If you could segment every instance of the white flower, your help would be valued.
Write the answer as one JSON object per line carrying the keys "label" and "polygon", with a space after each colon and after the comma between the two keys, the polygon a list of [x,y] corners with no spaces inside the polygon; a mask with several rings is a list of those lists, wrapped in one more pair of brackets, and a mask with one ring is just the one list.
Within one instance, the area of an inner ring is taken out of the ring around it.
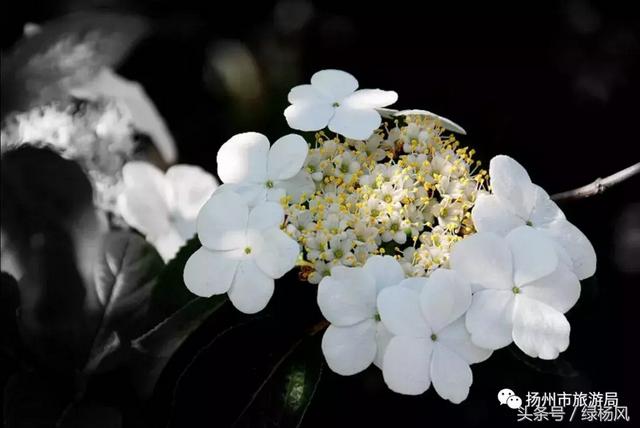
{"label": "white flower", "polygon": [[152,164],[136,161],[125,164],[122,171],[124,188],[118,198],[118,210],[127,224],[144,234],[147,240],[154,245],[165,261],[170,260],[187,240],[194,236],[196,231],[196,219],[199,211],[217,187],[215,178],[197,166],[185,165],[174,165],[164,173]]}
{"label": "white flower", "polygon": [[596,267],[596,257],[595,250],[586,236],[576,227],[567,220],[562,212],[542,188],[532,183],[525,169],[513,159],[507,156],[500,155],[493,158],[490,163],[489,175],[491,180],[492,194],[479,194],[472,212],[473,223],[479,232],[494,232],[503,236],[516,227],[526,224],[547,234],[564,250],[560,254],[580,279],[588,278],[594,274]]}
{"label": "white flower", "polygon": [[185,266],[184,273],[184,281],[189,290],[198,296],[209,297],[215,294],[228,293],[229,298],[236,308],[245,313],[256,313],[266,306],[274,291],[274,280],[281,277],[294,267],[299,253],[299,245],[279,228],[284,220],[284,212],[280,205],[274,202],[263,202],[251,209],[243,198],[231,191],[215,193],[204,206],[198,215],[197,228],[198,236],[203,246],[190,257]]}
{"label": "white flower", "polygon": [[285,135],[279,139],[270,147],[269,141],[264,135],[253,132],[249,132],[235,135],[221,146],[217,154],[218,174],[224,184],[223,188],[232,190],[242,196],[252,205],[268,200],[273,201],[279,201],[282,196],[289,194],[295,199],[299,198],[303,193],[313,192],[315,186],[308,173],[302,170],[308,151],[308,145],[301,136],[294,134]]}
{"label": "white flower", "polygon": [[513,230],[504,238],[489,232],[481,232],[467,237],[455,244],[450,255],[450,268],[458,271],[470,281],[475,291],[471,305],[466,315],[466,326],[475,345],[490,349],[497,349],[514,342],[527,355],[544,359],[554,359],[569,346],[570,325],[563,314],[571,308],[579,298],[580,286],[578,279],[565,264],[560,263],[553,242],[543,233],[527,226],[522,226]]}
{"label": "white flower", "polygon": [[389,287],[380,293],[377,303],[382,321],[394,336],[388,343],[383,360],[383,374],[386,383],[393,391],[404,394],[417,395],[426,391],[432,382],[437,393],[442,397],[458,404],[467,397],[472,380],[472,373],[469,365],[486,360],[491,354],[490,350],[474,346],[464,325],[464,314],[471,302],[471,290],[469,284],[458,273],[444,269],[437,269],[427,278],[411,278],[404,281],[397,287]]}
{"label": "white flower", "polygon": [[328,126],[330,130],[351,139],[360,140],[366,140],[381,125],[381,117],[376,109],[393,104],[397,99],[397,93],[393,91],[385,91],[378,89],[358,89],[358,81],[351,74],[338,70],[323,70],[314,74],[311,79],[311,84],[300,85],[293,88],[288,95],[288,99],[291,104],[284,112],[287,122],[291,128],[304,131],[315,131],[320,130]]}
{"label": "white flower", "polygon": [[426,110],[416,109],[412,109],[399,111],[394,109],[379,109],[379,111],[383,117],[391,118],[396,117],[426,117],[437,121],[444,129],[464,135],[466,135],[466,131],[459,125],[449,119]]}
{"label": "white flower", "polygon": [[376,300],[380,290],[400,283],[404,278],[404,273],[398,262],[390,256],[372,256],[363,267],[353,268],[337,266],[331,270],[331,275],[323,278],[318,287],[318,304],[324,316],[331,324],[323,335],[322,349],[329,366],[334,372],[343,375],[352,375],[362,371],[374,363],[380,367],[384,350],[390,336],[384,325],[377,319]]}

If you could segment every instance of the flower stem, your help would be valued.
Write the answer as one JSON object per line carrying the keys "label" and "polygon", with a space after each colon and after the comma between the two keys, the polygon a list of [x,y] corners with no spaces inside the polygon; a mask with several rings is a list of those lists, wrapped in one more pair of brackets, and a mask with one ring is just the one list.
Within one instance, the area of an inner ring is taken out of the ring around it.
{"label": "flower stem", "polygon": [[558,193],[551,196],[551,200],[558,201],[575,200],[590,197],[602,193],[609,188],[624,181],[637,174],[640,173],[640,162],[639,162],[605,178],[597,178],[594,182],[578,188]]}

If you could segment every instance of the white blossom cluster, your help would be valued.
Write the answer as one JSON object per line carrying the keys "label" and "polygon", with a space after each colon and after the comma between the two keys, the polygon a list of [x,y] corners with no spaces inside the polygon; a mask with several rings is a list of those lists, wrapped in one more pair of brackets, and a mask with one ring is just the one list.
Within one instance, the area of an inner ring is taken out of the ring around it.
{"label": "white blossom cluster", "polygon": [[88,174],[95,188],[96,204],[107,211],[114,211],[121,184],[121,170],[124,164],[133,157],[135,148],[133,124],[127,108],[113,100],[102,99],[89,102],[56,102],[34,108],[25,112],[11,114],[4,120],[1,135],[1,149],[2,153],[26,144],[37,147],[48,147],[67,159],[78,161]]}
{"label": "white blossom cluster", "polygon": [[323,336],[322,349],[330,369],[339,374],[352,375],[376,364],[390,390],[409,395],[423,394],[432,385],[439,396],[458,404],[467,397],[473,378],[470,365],[485,361],[493,351],[513,343],[529,356],[552,360],[568,347],[570,326],[564,314],[578,301],[581,280],[595,274],[596,254],[588,239],[570,223],[544,190],[533,183],[525,169],[512,158],[501,155],[491,159],[488,175],[477,168],[473,150],[462,147],[450,132],[465,133],[463,129],[449,120],[423,110],[396,111],[384,108],[398,99],[394,91],[359,89],[354,77],[339,70],[323,70],[313,76],[310,84],[293,87],[284,117],[293,129],[318,132],[310,145],[295,133],[282,137],[271,146],[266,136],[255,133],[236,134],[218,152],[218,175],[223,182],[199,212],[196,230],[203,246],[187,262],[184,272],[185,285],[201,297],[227,293],[232,303],[243,312],[253,313],[265,308],[274,291],[274,280],[299,265],[302,278],[318,284],[317,302],[329,325]]}

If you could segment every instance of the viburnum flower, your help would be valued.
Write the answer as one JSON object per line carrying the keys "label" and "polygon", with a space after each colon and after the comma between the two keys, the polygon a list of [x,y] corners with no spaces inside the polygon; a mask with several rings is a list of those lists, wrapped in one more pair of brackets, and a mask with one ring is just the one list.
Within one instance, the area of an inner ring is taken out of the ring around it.
{"label": "viburnum flower", "polygon": [[198,214],[197,225],[198,236],[203,246],[194,253],[186,263],[183,275],[187,288],[196,295],[207,297],[217,294],[228,293],[229,298],[235,307],[245,313],[255,313],[263,309],[269,301],[274,291],[274,280],[281,277],[294,267],[300,251],[299,244],[283,232],[280,227],[284,220],[284,211],[277,202],[263,202],[251,208],[242,197],[231,191],[215,192]]}
{"label": "viburnum flower", "polygon": [[199,211],[217,187],[217,182],[214,177],[199,167],[190,165],[173,165],[165,173],[150,163],[135,161],[125,164],[122,171],[124,188],[118,198],[118,210],[127,224],[144,234],[147,240],[154,245],[165,261],[172,259],[182,245],[196,234],[196,220]]}
{"label": "viburnum flower", "polygon": [[560,263],[553,242],[542,232],[527,226],[521,226],[514,229],[504,237],[488,232],[480,232],[469,236],[455,244],[450,255],[450,268],[462,274],[470,282],[475,292],[466,316],[466,326],[475,345],[490,349],[498,349],[513,342],[529,356],[544,359],[554,359],[569,346],[570,325],[563,313],[567,312],[578,300],[580,293],[580,284],[578,278],[564,263]]}
{"label": "viburnum flower", "polygon": [[472,301],[470,284],[456,272],[441,268],[433,271],[428,278],[412,278],[404,280],[399,286],[386,288],[379,294],[377,303],[382,321],[393,335],[387,346],[383,359],[383,378],[391,390],[402,394],[417,395],[426,391],[432,382],[437,393],[442,397],[458,404],[467,397],[472,380],[472,373],[469,365],[486,360],[491,354],[490,350],[478,347],[471,342],[469,334],[465,328],[463,316]]}
{"label": "viburnum flower", "polygon": [[560,255],[566,261],[580,280],[593,276],[596,268],[596,253],[588,238],[576,227],[567,220],[563,213],[542,188],[532,183],[525,169],[516,160],[504,155],[498,155],[491,160],[489,172],[492,194],[479,193],[472,212],[473,223],[479,232],[495,232],[503,237],[517,226],[527,225],[542,231],[554,240],[564,251],[560,250]]}
{"label": "viburnum flower", "polygon": [[302,170],[308,151],[308,145],[301,136],[294,134],[285,135],[279,139],[270,147],[269,140],[263,135],[254,131],[235,135],[221,146],[217,154],[218,174],[224,184],[221,188],[232,190],[243,197],[252,205],[268,200],[273,201],[278,201],[287,194],[292,196],[295,201],[304,193],[313,191],[315,187],[312,180],[307,172]]}
{"label": "viburnum flower", "polygon": [[366,140],[381,124],[381,115],[376,109],[390,105],[397,101],[397,93],[393,91],[385,91],[378,89],[358,89],[358,81],[350,74],[343,71],[330,69],[320,71],[314,74],[311,79],[311,84],[300,85],[292,88],[288,95],[288,99],[291,104],[284,112],[287,122],[291,128],[304,131],[315,131],[320,130],[328,126],[329,130],[349,138],[359,140]]}
{"label": "viburnum flower", "polygon": [[390,335],[377,316],[376,301],[379,292],[385,288],[395,286],[404,279],[404,273],[401,266],[392,256],[374,256],[369,258],[363,267],[350,268],[342,266],[336,266],[331,269],[331,275],[323,278],[318,287],[318,304],[324,316],[331,324],[323,335],[322,349],[329,366],[334,372],[343,375],[352,375],[362,371],[374,363],[380,368],[385,347]]}
{"label": "viburnum flower", "polygon": [[464,128],[451,120],[447,118],[426,110],[418,109],[410,109],[398,111],[396,109],[379,109],[379,111],[383,117],[391,118],[398,117],[405,117],[409,116],[418,117],[424,117],[434,119],[445,129],[459,134],[466,135],[466,132]]}

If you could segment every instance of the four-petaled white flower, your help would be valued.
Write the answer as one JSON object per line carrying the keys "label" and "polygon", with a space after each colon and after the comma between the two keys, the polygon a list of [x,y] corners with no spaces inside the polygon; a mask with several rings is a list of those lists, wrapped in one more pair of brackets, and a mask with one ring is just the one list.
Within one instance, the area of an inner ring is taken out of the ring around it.
{"label": "four-petaled white flower", "polygon": [[269,140],[262,133],[248,132],[235,135],[221,146],[217,155],[218,175],[224,184],[219,191],[231,190],[240,195],[252,206],[264,201],[278,201],[286,194],[291,195],[295,202],[304,193],[314,192],[315,186],[307,171],[302,170],[308,151],[308,146],[305,140],[299,135],[291,134],[281,137],[270,147]]}
{"label": "four-petaled white flower", "polygon": [[378,89],[358,89],[358,81],[351,75],[343,71],[330,69],[317,72],[311,77],[311,84],[300,85],[292,88],[288,95],[288,99],[291,104],[284,112],[287,122],[291,128],[304,131],[316,131],[328,127],[332,131],[351,139],[360,140],[366,140],[381,124],[381,115],[376,109],[393,104],[397,99],[397,93],[393,91],[385,91]]}
{"label": "four-petaled white flower", "polygon": [[417,395],[426,391],[432,382],[437,393],[443,398],[459,404],[467,397],[472,381],[472,373],[469,365],[483,361],[491,355],[491,351],[474,345],[464,325],[464,315],[471,302],[471,289],[469,283],[458,273],[445,269],[437,269],[427,278],[408,278],[397,287],[388,288],[382,291],[378,297],[378,307],[381,319],[394,336],[389,342],[383,358],[383,377],[390,389],[396,392],[409,395]]}
{"label": "four-petaled white flower", "polygon": [[198,237],[203,246],[190,257],[185,266],[184,273],[184,281],[189,290],[199,296],[209,297],[215,294],[228,293],[229,298],[236,308],[245,313],[256,313],[266,306],[274,291],[274,280],[281,277],[294,267],[300,251],[299,244],[279,229],[284,220],[284,211],[277,202],[262,202],[251,209],[242,197],[231,191],[215,192],[201,210],[197,222]]}
{"label": "four-petaled white flower", "polygon": [[554,243],[543,233],[526,225],[514,229],[504,237],[488,232],[480,232],[469,236],[455,244],[450,255],[450,266],[470,281],[475,292],[466,317],[466,326],[475,345],[490,349],[497,349],[508,345],[513,341],[527,355],[544,359],[554,359],[569,346],[570,325],[564,315],[578,300],[580,292],[580,283],[577,277],[564,263],[560,263]]}
{"label": "four-petaled white flower", "polygon": [[596,269],[596,253],[588,238],[576,227],[567,220],[562,212],[542,188],[532,183],[525,169],[513,159],[504,155],[497,155],[490,162],[489,174],[491,182],[492,194],[479,194],[472,212],[473,223],[479,232],[493,232],[503,236],[515,228],[526,224],[545,233],[559,245],[559,254],[563,262],[569,265],[580,280],[593,276]]}
{"label": "four-petaled white flower", "polygon": [[172,259],[180,247],[196,233],[196,219],[199,211],[217,187],[215,178],[197,166],[185,165],[173,165],[165,173],[150,163],[136,161],[127,163],[122,169],[124,188],[118,199],[118,209],[124,220],[132,227],[144,234],[147,240],[154,245],[165,261]]}
{"label": "four-petaled white flower", "polygon": [[322,350],[329,366],[335,372],[342,375],[352,375],[362,371],[374,363],[380,368],[385,347],[390,337],[389,333],[377,316],[376,301],[379,292],[388,287],[395,286],[405,278],[401,265],[391,256],[374,256],[369,258],[363,267],[350,268],[336,265],[331,271],[331,275],[323,278],[318,287],[318,304],[324,316],[331,324],[327,329],[322,339]]}

